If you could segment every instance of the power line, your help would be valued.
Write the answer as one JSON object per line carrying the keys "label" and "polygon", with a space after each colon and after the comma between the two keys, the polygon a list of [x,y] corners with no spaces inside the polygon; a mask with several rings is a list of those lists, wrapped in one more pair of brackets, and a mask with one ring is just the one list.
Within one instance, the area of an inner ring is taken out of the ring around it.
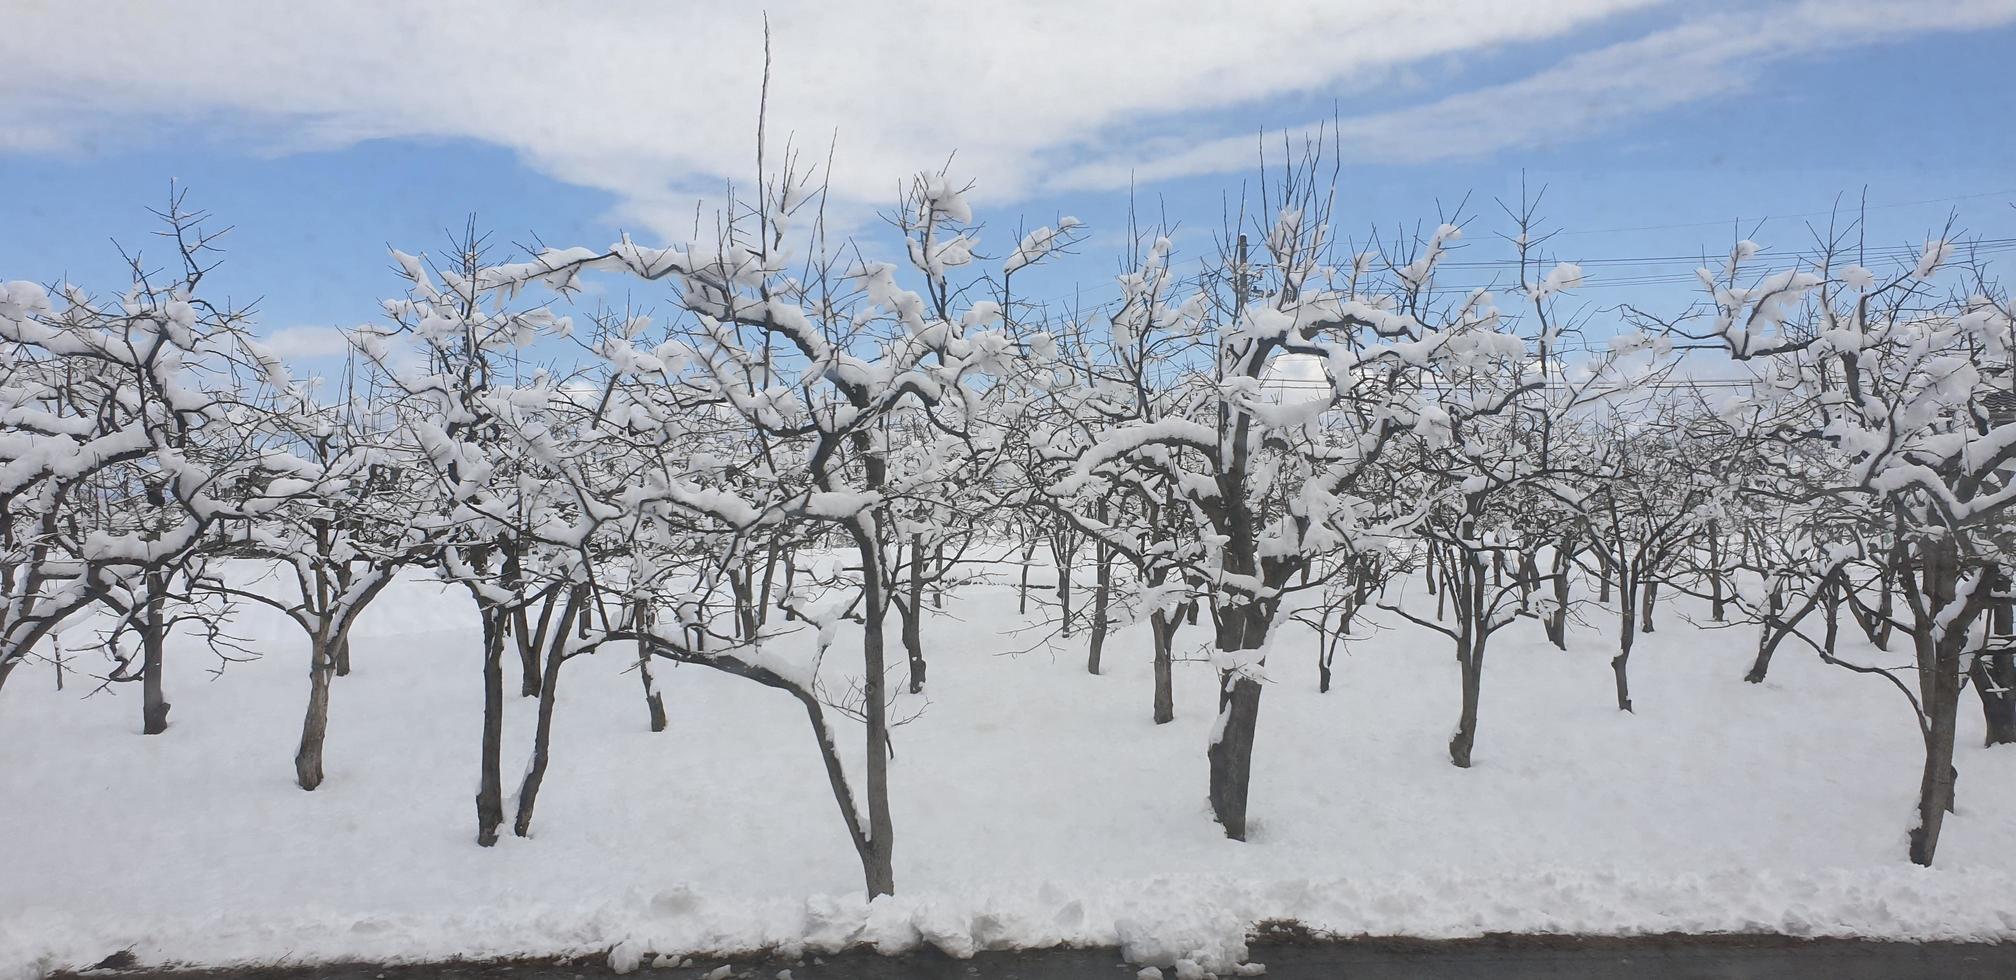
{"label": "power line", "polygon": [[[1723,220],[1585,230],[1566,230],[1555,233],[1563,236],[1605,234],[1733,225],[1740,225],[1748,221],[1761,222],[1833,215],[1843,213],[1839,208],[1779,215],[1765,215],[1752,219],[1737,217]],[[2016,197],[2016,189],[2011,189],[1908,202],[1895,202],[1857,207],[1853,213],[1950,203],[1996,197]]]}

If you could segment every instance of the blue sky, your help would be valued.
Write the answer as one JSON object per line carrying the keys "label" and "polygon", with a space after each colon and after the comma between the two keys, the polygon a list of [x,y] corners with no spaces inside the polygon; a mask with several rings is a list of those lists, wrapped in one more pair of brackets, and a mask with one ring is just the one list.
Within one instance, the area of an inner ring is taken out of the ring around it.
{"label": "blue sky", "polygon": [[[1337,225],[1348,236],[1428,224],[1468,194],[1472,218],[1466,261],[1502,259],[1500,199],[1544,186],[1556,258],[1582,260],[1723,253],[1740,232],[1785,252],[1811,247],[1810,215],[1867,195],[1871,246],[1914,246],[1956,210],[1967,233],[2016,240],[2016,126],[2006,65],[2016,46],[2016,3],[1878,0],[1753,4],[1589,0],[1439,6],[1427,14],[1401,3],[1160,5],[1154,22],[1125,3],[999,4],[980,10],[890,1],[882,4],[773,4],[772,149],[787,136],[821,161],[833,142],[835,211],[870,240],[900,178],[954,154],[997,255],[1013,246],[1016,228],[1076,214],[1093,229],[1079,256],[1046,277],[1043,288],[1096,294],[1114,267],[1127,204],[1183,222],[1178,249],[1206,249],[1224,198],[1257,185],[1256,139],[1340,120],[1344,163]],[[379,298],[398,290],[384,249],[437,250],[471,213],[503,243],[606,244],[623,228],[641,239],[673,242],[730,179],[748,182],[763,38],[760,14],[737,6],[601,4],[559,17],[553,7],[239,4],[92,6],[20,2],[0,40],[0,277],[119,285],[115,240],[144,249],[171,179],[234,231],[215,287],[238,301],[260,300],[261,325],[301,358],[338,350],[332,328],[372,320]],[[1619,301],[1684,304],[1689,261],[1595,267],[1574,300],[1594,316]],[[167,49],[164,37],[209,38],[208,50]],[[1495,273],[1472,266],[1445,279],[1480,284]]]}

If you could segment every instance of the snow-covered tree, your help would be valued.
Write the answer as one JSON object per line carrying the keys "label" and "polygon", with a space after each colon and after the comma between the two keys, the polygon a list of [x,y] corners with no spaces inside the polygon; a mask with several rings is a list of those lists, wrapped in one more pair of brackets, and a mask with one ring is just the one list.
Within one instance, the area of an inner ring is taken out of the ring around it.
{"label": "snow-covered tree", "polygon": [[1895,627],[1913,639],[1915,684],[1870,665],[1850,665],[1889,678],[1911,702],[1925,746],[1916,823],[1910,833],[1910,859],[1929,866],[1954,795],[1953,747],[1961,689],[1977,652],[1970,637],[1980,618],[1996,602],[1995,581],[2012,560],[2006,515],[2016,495],[2008,474],[2016,461],[2016,426],[1991,407],[2008,387],[2016,308],[1977,266],[1947,273],[1950,289],[1939,284],[1940,272],[1964,257],[1964,247],[1949,232],[1927,240],[1918,259],[1884,276],[1849,260],[1839,240],[1828,240],[1818,260],[1760,274],[1749,271],[1761,249],[1747,241],[1737,244],[1720,270],[1704,268],[1698,274],[1710,298],[1705,310],[1668,322],[1673,332],[1721,344],[1738,360],[1770,359],[1772,384],[1758,386],[1751,402],[1796,406],[1797,432],[1829,457],[1813,494],[1853,500],[1891,526],[1896,580],[1905,608]]}

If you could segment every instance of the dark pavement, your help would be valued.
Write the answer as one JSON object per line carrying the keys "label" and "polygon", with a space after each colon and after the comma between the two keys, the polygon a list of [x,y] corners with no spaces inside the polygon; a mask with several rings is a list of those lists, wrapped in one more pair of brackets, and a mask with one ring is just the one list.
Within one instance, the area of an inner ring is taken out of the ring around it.
{"label": "dark pavement", "polygon": [[[1844,940],[1796,940],[1773,937],[1657,937],[1637,939],[1581,939],[1570,937],[1504,937],[1450,942],[1381,940],[1251,946],[1251,961],[1266,965],[1265,977],[1283,980],[1768,980],[2016,980],[2016,944],[1885,943]],[[630,976],[652,980],[698,980],[726,963],[739,980],[771,980],[788,968],[791,980],[1133,980],[1138,967],[1122,963],[1115,949],[982,953],[968,961],[930,952],[888,957],[863,952],[799,961],[702,958],[680,968],[643,967]],[[614,976],[601,957],[579,963],[531,962],[387,966],[366,964],[172,972],[92,970],[71,976],[146,980],[590,980]]]}

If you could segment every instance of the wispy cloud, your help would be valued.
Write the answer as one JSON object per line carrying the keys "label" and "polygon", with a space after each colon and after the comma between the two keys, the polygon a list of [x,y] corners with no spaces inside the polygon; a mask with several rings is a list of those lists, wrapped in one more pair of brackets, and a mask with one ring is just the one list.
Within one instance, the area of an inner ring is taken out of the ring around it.
{"label": "wispy cloud", "polygon": [[[1059,187],[1115,187],[1134,179],[1248,169],[1256,130],[1298,122],[1259,118],[1251,109],[1284,96],[1328,95],[1406,77],[1428,62],[1539,42],[1587,45],[1591,27],[1655,7],[1649,34],[1577,54],[1525,79],[1466,92],[1425,96],[1421,105],[1343,120],[1346,144],[1364,159],[1403,160],[1468,155],[1595,133],[1623,118],[1742,89],[1769,60],[1919,32],[2008,21],[2011,3],[1847,0],[1720,14],[1658,0],[1391,0],[1204,3],[1144,10],[1128,0],[955,4],[910,0],[833,4],[815,0],[779,0],[768,6],[775,66],[769,96],[772,164],[788,141],[818,165],[834,143],[833,193],[842,206],[889,203],[900,176],[941,165],[954,150],[958,171],[981,180],[984,200],[1011,200]],[[0,36],[0,153],[154,140],[186,127],[226,125],[251,151],[336,146],[382,137],[460,137],[511,148],[530,166],[564,182],[611,191],[622,203],[615,218],[673,236],[691,230],[693,201],[753,172],[764,23],[750,4],[463,2],[298,4],[222,0],[206,3],[16,3]],[[1215,130],[1197,120],[1238,114],[1244,131]]]}
{"label": "wispy cloud", "polygon": [[[1945,3],[1921,0],[1829,0],[1697,18],[1572,56],[1555,65],[1513,81],[1449,95],[1411,107],[1295,126],[1291,138],[1331,141],[1352,162],[1408,163],[1458,159],[1594,136],[1613,125],[1691,103],[1750,90],[1762,70],[1774,62],[1924,33],[1996,26],[2016,21],[2016,4],[2003,0]],[[1256,159],[1256,134],[1249,132],[1109,153],[1060,171],[1050,182],[1053,189],[1093,189],[1186,176],[1251,169]],[[1769,120],[1744,120],[1743,125],[1769,125]]]}

